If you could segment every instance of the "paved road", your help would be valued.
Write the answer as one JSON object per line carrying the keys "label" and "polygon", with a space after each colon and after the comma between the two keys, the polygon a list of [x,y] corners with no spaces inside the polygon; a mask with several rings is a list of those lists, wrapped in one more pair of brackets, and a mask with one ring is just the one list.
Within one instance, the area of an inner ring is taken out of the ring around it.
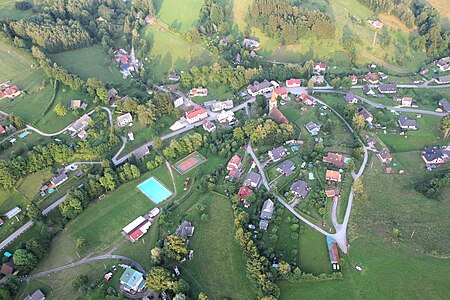
{"label": "paved road", "polygon": [[33,226],[33,222],[31,221],[29,221],[17,230],[7,238],[0,243],[0,250],[4,249],[5,247],[26,231]]}
{"label": "paved road", "polygon": [[106,254],[107,255],[102,255],[94,257],[83,259],[79,261],[42,272],[24,277],[24,280],[28,281],[32,279],[40,277],[64,270],[68,269],[84,264],[96,261],[110,259],[118,259],[126,261],[131,264],[131,266],[139,271],[145,275],[145,270],[139,263],[132,259],[127,257],[118,255]]}
{"label": "paved road", "polygon": [[67,196],[65,195],[58,200],[42,211],[42,215],[46,216],[50,212],[57,207],[63,202],[64,202]]}
{"label": "paved road", "polygon": [[106,110],[108,114],[109,118],[110,126],[113,127],[112,113],[111,112],[109,108],[107,107],[102,107],[102,109]]}

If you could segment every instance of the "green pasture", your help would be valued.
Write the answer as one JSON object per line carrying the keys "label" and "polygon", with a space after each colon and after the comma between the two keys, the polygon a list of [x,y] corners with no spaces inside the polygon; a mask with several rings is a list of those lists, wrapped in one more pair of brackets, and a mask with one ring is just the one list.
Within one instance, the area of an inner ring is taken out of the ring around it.
{"label": "green pasture", "polygon": [[[33,8],[30,9],[25,11],[19,10],[15,8],[15,0],[0,0],[0,18],[7,18],[16,20],[19,19],[29,16],[33,14],[32,10]],[[28,1],[29,3],[33,3],[32,1]]]}
{"label": "green pasture", "polygon": [[203,0],[192,0],[188,1],[182,0],[156,0],[155,4],[158,15],[159,20],[169,26],[176,31],[181,32],[186,32],[190,29],[196,25],[200,10],[203,4]]}

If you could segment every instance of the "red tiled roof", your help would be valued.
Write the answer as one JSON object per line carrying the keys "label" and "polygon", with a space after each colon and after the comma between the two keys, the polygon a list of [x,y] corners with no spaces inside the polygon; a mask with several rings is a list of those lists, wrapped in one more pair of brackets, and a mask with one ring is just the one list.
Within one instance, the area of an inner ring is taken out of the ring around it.
{"label": "red tiled roof", "polygon": [[238,195],[242,198],[240,199],[246,200],[246,197],[252,194],[253,194],[253,192],[250,188],[246,186],[242,186],[239,190]]}
{"label": "red tiled roof", "polygon": [[239,166],[240,165],[242,160],[238,155],[234,155],[230,160],[227,166],[227,168],[232,169],[234,169],[235,164],[237,166]]}
{"label": "red tiled roof", "polygon": [[5,128],[1,125],[0,126],[0,133],[1,133],[5,132]]}
{"label": "red tiled roof", "polygon": [[323,162],[331,163],[332,164],[337,167],[343,167],[345,166],[344,157],[343,155],[335,153],[331,153],[331,152],[325,157],[323,157]]}
{"label": "red tiled roof", "polygon": [[314,63],[314,67],[315,69],[318,65],[320,68],[326,68],[326,64],[322,62],[316,62]]}
{"label": "red tiled roof", "polygon": [[142,232],[140,228],[138,228],[129,235],[131,239],[135,241],[141,237],[144,233]]}
{"label": "red tiled roof", "polygon": [[274,94],[276,94],[278,96],[284,95],[288,93],[286,89],[283,87],[279,87],[281,88],[278,88],[274,90]]}
{"label": "red tiled roof", "polygon": [[338,182],[342,181],[341,180],[341,175],[338,171],[328,170],[326,172],[326,180]]}
{"label": "red tiled roof", "polygon": [[300,79],[296,79],[292,78],[293,79],[290,79],[286,81],[286,85],[299,85],[301,84],[301,80]]}
{"label": "red tiled roof", "polygon": [[271,116],[280,124],[289,124],[289,122],[288,120],[282,113],[277,107],[273,108],[269,114]]}
{"label": "red tiled roof", "polygon": [[202,107],[198,105],[191,110],[192,111],[186,112],[186,118],[190,119],[194,118],[199,115],[201,115],[208,112]]}

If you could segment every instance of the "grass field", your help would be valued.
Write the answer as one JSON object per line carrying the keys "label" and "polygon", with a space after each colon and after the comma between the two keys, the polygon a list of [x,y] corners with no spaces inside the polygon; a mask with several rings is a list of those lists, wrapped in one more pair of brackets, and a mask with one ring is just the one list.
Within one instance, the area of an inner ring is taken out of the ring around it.
{"label": "grass field", "polygon": [[201,46],[196,44],[188,44],[184,39],[182,35],[174,31],[171,31],[166,28],[162,32],[159,28],[165,28],[158,25],[154,25],[152,26],[146,26],[141,33],[144,38],[148,41],[151,46],[151,49],[148,55],[150,62],[147,64],[150,76],[154,79],[161,79],[167,75],[169,71],[176,70],[183,70],[188,69],[193,66],[198,66],[211,62],[211,56],[208,50]]}
{"label": "grass field", "polygon": [[54,175],[50,168],[38,172],[31,174],[24,178],[20,180],[17,184],[17,189],[24,197],[28,199],[32,199],[39,191],[42,184],[52,178]]}
{"label": "grass field", "polygon": [[299,265],[301,270],[307,273],[311,273],[317,275],[324,273],[331,273],[332,269],[329,259],[325,236],[319,233],[304,224],[305,230],[300,233],[299,246],[298,257],[299,255]]}
{"label": "grass field", "polygon": [[[24,11],[19,10],[15,8],[15,2],[17,1],[11,0],[0,0],[0,18],[20,19],[33,14],[32,9],[31,9]],[[32,3],[31,0],[30,3]]]}
{"label": "grass field", "polygon": [[427,2],[428,2],[438,10],[441,15],[441,17],[445,18],[450,19],[450,6],[448,5],[448,1],[444,0],[427,0]]}
{"label": "grass field", "polygon": [[186,32],[190,29],[196,24],[203,1],[201,0],[192,0],[188,1],[182,0],[157,0],[154,1],[158,15],[158,18],[163,22],[170,26],[175,30],[179,32]]}
{"label": "grass field", "polygon": [[[57,54],[49,54],[49,58],[69,71],[79,76],[84,80],[90,77],[95,77],[105,82],[118,83],[123,81],[118,67],[115,66],[100,45],[92,45],[94,46],[69,51],[65,51]],[[105,61],[106,59],[108,62],[106,65]]]}

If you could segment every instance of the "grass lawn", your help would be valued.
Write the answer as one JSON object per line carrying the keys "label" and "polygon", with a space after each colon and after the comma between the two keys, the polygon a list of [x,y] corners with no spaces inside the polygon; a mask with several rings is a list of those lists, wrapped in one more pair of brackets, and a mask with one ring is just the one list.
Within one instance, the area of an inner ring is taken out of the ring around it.
{"label": "grass lawn", "polygon": [[[97,78],[105,82],[116,83],[123,82],[122,77],[120,73],[119,68],[114,65],[108,55],[100,45],[94,45],[92,46],[74,50],[66,51],[55,54],[48,54],[50,59],[65,68],[70,72],[79,76],[84,80],[91,77]],[[106,65],[105,60],[109,60]]]}
{"label": "grass lawn", "polygon": [[54,175],[50,168],[31,174],[24,178],[19,181],[16,186],[18,190],[26,199],[31,199],[39,192],[40,188],[43,184],[54,176]]}
{"label": "grass lawn", "polygon": [[190,196],[195,198],[196,202],[205,204],[207,208],[206,212],[210,219],[206,222],[201,222],[197,212],[193,212],[197,215],[195,235],[190,239],[190,246],[194,251],[194,259],[182,265],[181,271],[182,277],[188,280],[195,295],[202,291],[206,293],[210,299],[257,299],[249,280],[246,276],[245,261],[244,255],[241,249],[234,239],[233,220],[233,214],[230,201],[223,197],[210,193],[202,193],[197,192]]}
{"label": "grass lawn", "polygon": [[193,97],[192,100],[196,103],[202,105],[204,102],[212,100],[216,100],[220,101],[225,100],[228,98],[232,98],[233,97],[233,93],[228,86],[224,85],[217,85],[219,86],[212,85],[214,86],[208,86],[208,96],[204,97]]}
{"label": "grass lawn", "polygon": [[302,224],[305,229],[301,231],[299,241],[299,247],[298,256],[299,264],[300,268],[303,272],[310,273],[317,275],[324,273],[331,273],[332,269],[329,259],[327,245],[325,236],[319,233],[306,225]]}
{"label": "grass lawn", "polygon": [[[194,44],[191,45],[186,42],[181,34],[167,29],[158,25],[154,25],[150,26],[146,26],[141,33],[144,38],[148,41],[151,46],[151,50],[148,54],[149,62],[145,65],[148,72],[153,79],[162,79],[172,70],[183,70],[188,69],[193,66],[203,65],[211,62],[211,56],[209,51],[200,45]],[[192,1],[182,1],[188,5],[191,5]]]}
{"label": "grass lawn", "polygon": [[[38,90],[43,80],[48,79],[42,70],[31,67],[33,63],[10,46],[0,43],[0,61],[2,61],[2,67],[0,70],[0,82],[11,80],[11,83],[21,89],[31,93]],[[0,11],[4,12],[1,8]],[[25,96],[21,96],[22,99]],[[5,100],[0,101],[4,102]]]}
{"label": "grass lawn", "polygon": [[[25,11],[19,10],[15,8],[15,2],[17,1],[11,0],[0,0],[0,18],[20,19],[33,14],[32,9],[27,10]],[[32,3],[31,0],[29,3],[33,4]]]}
{"label": "grass lawn", "polygon": [[[0,159],[11,159],[12,157],[16,157],[21,155],[25,155],[27,151],[37,145],[44,145],[50,142],[54,141],[54,137],[45,137],[38,134],[29,130],[30,134],[23,138],[19,138],[18,136],[20,133],[12,135],[12,138],[16,138],[16,142],[11,146],[7,149],[3,150],[0,154]],[[5,140],[4,143],[9,143],[9,140]]]}
{"label": "grass lawn", "polygon": [[181,32],[186,32],[190,29],[196,25],[200,10],[203,4],[203,0],[192,0],[188,1],[182,0],[155,0],[155,7],[158,13],[158,18],[163,22],[170,26],[175,30]]}

